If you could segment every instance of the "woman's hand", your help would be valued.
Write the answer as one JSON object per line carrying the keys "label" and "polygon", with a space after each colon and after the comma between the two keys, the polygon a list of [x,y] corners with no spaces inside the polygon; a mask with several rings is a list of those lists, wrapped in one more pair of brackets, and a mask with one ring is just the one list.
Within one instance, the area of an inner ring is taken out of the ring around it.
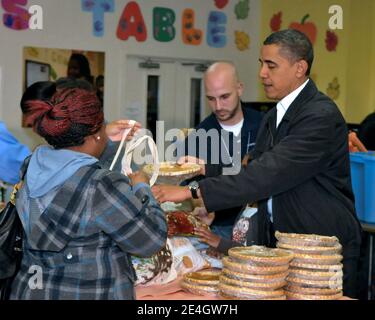
{"label": "woman's hand", "polygon": [[152,187],[152,191],[154,195],[158,202],[162,203],[168,201],[179,203],[192,198],[191,193],[188,187],[186,186],[161,185],[155,185]]}
{"label": "woman's hand", "polygon": [[204,228],[195,228],[194,230],[194,234],[200,237],[200,241],[206,243],[211,246],[215,248],[217,248],[219,245],[221,238],[221,237]]}
{"label": "woman's hand", "polygon": [[131,185],[134,186],[139,183],[144,183],[149,184],[149,177],[142,171],[137,171],[133,173],[128,173],[128,176],[131,181]]}
{"label": "woman's hand", "polygon": [[128,141],[132,139],[137,131],[141,128],[141,124],[132,120],[118,120],[110,123],[106,125],[106,133],[111,141],[121,141],[123,133],[126,129],[131,128],[133,128],[132,129],[127,136],[126,140]]}
{"label": "woman's hand", "polygon": [[201,169],[199,173],[196,175],[205,175],[205,161],[201,159],[191,156],[184,156],[180,158],[179,158],[177,162],[180,165],[187,163],[192,163],[200,165]]}

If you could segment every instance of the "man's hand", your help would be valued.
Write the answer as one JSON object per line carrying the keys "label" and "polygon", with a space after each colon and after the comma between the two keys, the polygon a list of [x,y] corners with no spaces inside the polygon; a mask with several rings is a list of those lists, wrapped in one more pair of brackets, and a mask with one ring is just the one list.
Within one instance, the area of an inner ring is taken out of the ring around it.
{"label": "man's hand", "polygon": [[192,163],[200,165],[201,169],[199,173],[196,175],[205,175],[205,161],[201,159],[191,156],[183,156],[177,160],[177,163],[181,165],[187,163]]}
{"label": "man's hand", "polygon": [[221,237],[217,235],[206,229],[202,228],[195,228],[194,230],[194,234],[200,237],[200,241],[201,241],[215,248],[217,248],[220,242],[221,238]]}
{"label": "man's hand", "polygon": [[191,192],[187,186],[183,186],[163,185],[155,185],[152,187],[152,191],[157,201],[161,203],[168,201],[178,203],[192,198]]}
{"label": "man's hand", "polygon": [[121,141],[123,133],[126,129],[131,128],[133,128],[132,129],[127,136],[126,140],[128,141],[132,139],[133,138],[135,133],[141,128],[141,124],[137,122],[132,123],[132,120],[118,120],[110,123],[106,125],[106,132],[110,140],[115,141]]}
{"label": "man's hand", "polygon": [[246,168],[250,160],[252,160],[252,158],[250,154],[248,152],[243,158],[241,162],[241,165]]}
{"label": "man's hand", "polygon": [[149,177],[142,171],[137,171],[133,173],[128,173],[128,176],[131,181],[131,185],[134,186],[139,183],[144,183],[149,184]]}
{"label": "man's hand", "polygon": [[348,136],[349,150],[351,152],[366,152],[368,151],[361,141],[360,141],[355,132],[350,132]]}

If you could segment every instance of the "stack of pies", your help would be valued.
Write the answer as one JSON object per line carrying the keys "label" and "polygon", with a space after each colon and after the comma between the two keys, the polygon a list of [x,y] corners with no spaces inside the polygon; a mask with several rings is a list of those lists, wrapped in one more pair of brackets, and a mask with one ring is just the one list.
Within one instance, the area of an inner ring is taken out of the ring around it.
{"label": "stack of pies", "polygon": [[277,246],[279,248],[288,250],[294,252],[294,257],[290,264],[289,274],[287,278],[286,295],[288,299],[299,300],[335,300],[342,297],[342,283],[343,274],[341,261],[343,257],[341,256],[342,247],[336,237],[332,237],[309,234],[280,233],[276,231],[275,235],[278,241]]}
{"label": "stack of pies", "polygon": [[293,259],[293,254],[287,250],[266,248],[262,246],[252,246],[248,247],[239,247],[231,248],[228,252],[229,256],[223,258],[223,268],[218,288],[221,295],[226,298],[233,299],[270,300],[285,300],[286,298],[283,288],[286,284],[286,278],[288,274],[289,262]]}
{"label": "stack of pies", "polygon": [[215,269],[211,269],[201,270],[196,272],[192,272],[184,274],[183,279],[181,285],[183,289],[194,294],[201,295],[216,295],[218,291],[219,277],[221,273],[221,269]]}

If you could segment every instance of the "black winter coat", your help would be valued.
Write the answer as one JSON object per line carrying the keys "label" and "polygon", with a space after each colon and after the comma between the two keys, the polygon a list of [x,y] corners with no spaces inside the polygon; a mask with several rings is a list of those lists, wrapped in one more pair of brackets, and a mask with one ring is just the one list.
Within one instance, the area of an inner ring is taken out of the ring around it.
{"label": "black winter coat", "polygon": [[342,115],[333,101],[318,91],[311,79],[290,106],[276,130],[276,107],[266,114],[259,130],[253,155],[254,160],[236,176],[224,175],[205,179],[199,182],[204,202],[208,212],[258,201],[259,214],[264,218],[259,228],[265,228],[268,222],[267,201],[272,195],[274,229],[283,232],[289,232],[337,236],[343,246],[344,257],[358,257],[361,238],[361,228],[355,212],[354,199],[351,183],[347,127]]}

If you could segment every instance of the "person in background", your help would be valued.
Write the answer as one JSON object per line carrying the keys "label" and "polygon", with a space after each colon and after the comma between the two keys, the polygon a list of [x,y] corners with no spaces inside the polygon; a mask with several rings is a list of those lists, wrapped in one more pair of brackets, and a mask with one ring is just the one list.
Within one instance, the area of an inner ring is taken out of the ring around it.
{"label": "person in background", "polygon": [[[109,299],[135,299],[133,284],[136,277],[130,258],[131,254],[147,257],[157,252],[166,245],[167,233],[167,225],[164,214],[152,194],[145,174],[137,172],[127,177],[117,172],[101,168],[98,161],[107,143],[107,137],[102,108],[96,94],[79,88],[57,90],[48,101],[36,100],[27,100],[22,108],[26,122],[32,126],[34,131],[45,139],[49,145],[40,146],[25,161],[22,171],[25,175],[22,186],[17,194],[16,205],[25,233],[21,267],[12,285],[10,299],[44,300],[49,299],[57,300],[68,299],[74,300]],[[34,289],[29,283],[33,274],[28,273],[31,266],[40,266],[42,284]]]}
{"label": "person in background", "polygon": [[67,73],[67,77],[75,79],[83,79],[87,81],[92,85],[93,85],[93,76],[91,75],[91,71],[89,62],[85,55],[78,53],[72,53],[69,59]]}
{"label": "person in background", "polygon": [[361,123],[359,128],[358,135],[359,138],[363,143],[366,148],[370,150],[375,151],[375,112],[369,114]]}
{"label": "person in background", "polygon": [[[223,167],[231,167],[240,166],[242,158],[253,149],[263,114],[253,109],[243,107],[240,100],[243,93],[243,84],[239,79],[237,71],[234,65],[228,62],[216,62],[207,69],[204,75],[204,82],[206,99],[212,111],[212,113],[206,118],[195,128],[196,130],[188,135],[184,142],[184,146],[185,154],[178,154],[178,157],[189,155],[179,161],[189,161],[194,158],[199,158],[207,164],[206,176],[214,176],[219,175]],[[211,228],[216,233],[225,238],[231,238],[233,225],[240,210],[241,206],[216,212]],[[209,132],[216,131],[219,139],[216,144],[205,138]],[[203,177],[196,177],[188,182],[200,180]],[[193,150],[190,146],[196,146]],[[207,155],[202,158],[202,154]],[[215,163],[216,159],[220,160]]]}
{"label": "person in background", "polygon": [[102,75],[100,75],[96,78],[95,83],[96,93],[98,97],[101,102],[101,103],[103,107],[104,97],[104,76]]}
{"label": "person in background", "polygon": [[24,160],[30,153],[29,148],[25,145],[21,144],[7,128],[4,122],[0,121],[0,180],[9,184],[16,184],[19,180],[19,172],[22,164]]}
{"label": "person in background", "polygon": [[352,152],[368,152],[367,148],[365,146],[362,142],[358,137],[356,133],[357,132],[352,131],[350,132],[349,133],[348,139],[349,147],[349,151]]}
{"label": "person in background", "polygon": [[267,98],[279,101],[277,106],[269,111],[263,119],[252,155],[252,160],[236,175],[224,175],[203,179],[194,187],[162,186],[153,186],[153,193],[159,202],[169,201],[180,202],[194,197],[202,198],[207,211],[210,212],[248,203],[258,202],[258,217],[263,219],[259,232],[269,233],[268,246],[275,246],[274,231],[332,236],[336,236],[342,245],[343,265],[343,284],[344,296],[357,297],[357,275],[360,250],[362,229],[356,214],[351,182],[347,126],[343,117],[335,103],[328,97],[319,91],[309,76],[314,56],[312,44],[304,34],[296,30],[288,29],[273,33],[264,41],[259,59],[261,67],[259,73]]}

